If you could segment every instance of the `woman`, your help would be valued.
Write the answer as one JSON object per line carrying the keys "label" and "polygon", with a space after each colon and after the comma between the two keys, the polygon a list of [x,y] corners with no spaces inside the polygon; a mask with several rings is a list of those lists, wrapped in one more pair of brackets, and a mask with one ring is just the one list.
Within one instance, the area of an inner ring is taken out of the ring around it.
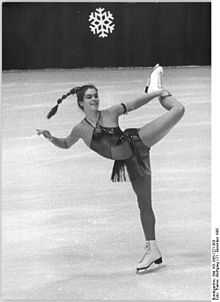
{"label": "woman", "polygon": [[[38,135],[42,135],[55,145],[61,148],[69,148],[81,138],[89,148],[93,150],[102,156],[115,160],[111,177],[112,181],[119,181],[126,180],[126,170],[137,198],[142,225],[146,241],[146,249],[144,255],[137,265],[137,272],[141,272],[147,270],[153,263],[158,264],[162,263],[162,256],[155,239],[155,216],[152,208],[151,195],[151,174],[149,152],[151,147],[166,135],[169,131],[180,119],[184,113],[184,106],[180,103],[166,90],[162,89],[161,80],[163,69],[157,64],[150,75],[149,84],[144,91],[148,93],[132,101],[115,105],[100,111],[98,110],[99,104],[98,89],[93,85],[86,85],[74,88],[57,100],[57,104],[48,114],[48,118],[55,114],[63,99],[76,93],[78,105],[85,115],[84,119],[74,127],[68,137],[64,138],[57,138],[51,135],[49,131],[45,130],[37,130]],[[167,111],[167,112],[140,128],[127,129],[123,132],[119,127],[118,119],[120,115],[125,114],[146,104],[155,98],[159,98],[159,102]]]}

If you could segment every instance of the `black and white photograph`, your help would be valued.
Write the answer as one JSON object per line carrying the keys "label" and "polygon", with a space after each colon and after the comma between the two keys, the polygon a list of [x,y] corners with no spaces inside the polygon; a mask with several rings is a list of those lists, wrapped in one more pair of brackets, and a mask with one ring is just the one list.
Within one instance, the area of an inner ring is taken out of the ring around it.
{"label": "black and white photograph", "polygon": [[1,299],[9,301],[119,301],[219,301],[219,228],[212,220],[211,179],[211,109],[213,100],[211,96],[211,17],[212,5],[210,1],[174,2],[157,1],[117,2],[98,1],[94,2],[19,2],[2,1],[1,6],[2,14],[1,171]]}

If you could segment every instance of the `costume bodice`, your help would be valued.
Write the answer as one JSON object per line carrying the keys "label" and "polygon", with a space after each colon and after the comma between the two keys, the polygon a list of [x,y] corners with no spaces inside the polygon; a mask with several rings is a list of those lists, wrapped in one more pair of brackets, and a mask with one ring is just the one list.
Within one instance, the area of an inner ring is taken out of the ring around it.
{"label": "costume bodice", "polygon": [[100,124],[100,120],[101,112],[100,112],[98,120],[95,127],[85,118],[85,120],[93,129],[92,139],[90,144],[90,148],[99,154],[107,158],[115,160],[120,160],[127,159],[132,156],[132,151],[129,142],[126,138],[123,132],[120,128],[119,126],[115,127],[105,127]]}
{"label": "costume bodice", "polygon": [[119,126],[115,127],[105,127],[100,124],[100,119],[101,111],[95,127],[91,122],[85,118],[84,120],[86,124],[91,126],[92,132],[92,136],[89,147],[103,157],[115,160],[113,167],[111,179],[113,181],[121,181],[126,180],[126,176],[125,167],[126,166],[129,177],[132,181],[146,176],[151,174],[149,152],[150,148],[146,146],[140,138],[139,135],[138,129],[132,128],[127,129],[123,132]]}

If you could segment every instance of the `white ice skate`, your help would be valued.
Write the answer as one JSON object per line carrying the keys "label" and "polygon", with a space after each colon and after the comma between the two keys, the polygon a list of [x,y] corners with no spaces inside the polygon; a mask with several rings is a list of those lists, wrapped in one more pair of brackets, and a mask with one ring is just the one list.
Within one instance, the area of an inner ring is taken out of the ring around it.
{"label": "white ice skate", "polygon": [[147,93],[150,93],[157,90],[162,88],[162,83],[163,67],[158,64],[156,64],[153,68],[153,69],[148,80],[147,85],[145,89],[146,94]]}
{"label": "white ice skate", "polygon": [[155,240],[151,240],[153,241],[147,241],[146,244],[144,256],[142,257],[137,266],[136,271],[138,273],[144,272],[146,271],[154,264],[158,265],[162,263],[162,257],[159,249]]}

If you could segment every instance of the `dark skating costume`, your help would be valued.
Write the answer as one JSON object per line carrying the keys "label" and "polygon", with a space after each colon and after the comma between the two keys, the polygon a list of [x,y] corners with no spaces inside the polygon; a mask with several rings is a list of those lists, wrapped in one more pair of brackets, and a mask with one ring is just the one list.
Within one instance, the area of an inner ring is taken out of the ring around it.
{"label": "dark skating costume", "polygon": [[90,148],[102,156],[110,159],[115,160],[112,172],[112,181],[121,181],[126,180],[126,172],[125,167],[126,167],[132,186],[136,194],[139,207],[141,220],[146,241],[147,240],[155,240],[155,218],[152,207],[151,196],[151,179],[150,156],[150,148],[144,144],[139,136],[139,129],[135,128],[130,128],[123,131],[118,127],[103,127],[100,123],[101,112],[99,112],[99,118],[95,127],[85,118],[86,123],[93,128],[92,140],[91,141]]}

